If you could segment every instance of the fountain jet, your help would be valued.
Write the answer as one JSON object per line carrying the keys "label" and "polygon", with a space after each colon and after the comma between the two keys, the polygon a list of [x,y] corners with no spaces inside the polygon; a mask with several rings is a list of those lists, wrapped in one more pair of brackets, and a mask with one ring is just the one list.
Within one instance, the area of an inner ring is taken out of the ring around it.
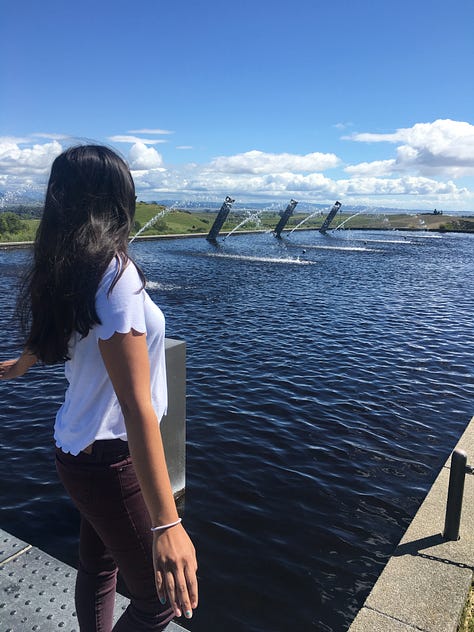
{"label": "fountain jet", "polygon": [[280,212],[281,217],[275,229],[274,234],[280,240],[282,230],[283,230],[292,214],[298,202],[293,199],[292,198],[285,211]]}
{"label": "fountain jet", "polygon": [[334,205],[328,214],[319,230],[320,233],[325,234],[330,224],[339,210],[342,205],[339,201],[336,201]]}
{"label": "fountain jet", "polygon": [[225,200],[210,230],[206,238],[210,242],[216,243],[218,234],[222,227],[231,209],[231,207],[235,200],[228,196],[226,196]]}

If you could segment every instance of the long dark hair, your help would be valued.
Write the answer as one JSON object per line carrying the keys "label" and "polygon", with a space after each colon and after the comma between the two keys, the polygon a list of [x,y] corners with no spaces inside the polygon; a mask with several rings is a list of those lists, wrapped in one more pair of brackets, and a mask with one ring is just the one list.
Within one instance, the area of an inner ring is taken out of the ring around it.
{"label": "long dark hair", "polygon": [[[98,145],[84,145],[69,148],[56,158],[53,163],[47,189],[43,215],[35,239],[33,261],[25,279],[17,307],[20,323],[26,336],[25,347],[46,364],[55,364],[68,359],[68,344],[73,331],[85,337],[92,327],[100,322],[95,307],[95,296],[102,277],[111,260],[116,257],[119,263],[118,270],[109,291],[118,280],[129,258],[127,252],[128,238],[135,212],[135,188],[131,174],[125,162],[111,149]],[[143,273],[139,270],[141,281],[145,283]]]}

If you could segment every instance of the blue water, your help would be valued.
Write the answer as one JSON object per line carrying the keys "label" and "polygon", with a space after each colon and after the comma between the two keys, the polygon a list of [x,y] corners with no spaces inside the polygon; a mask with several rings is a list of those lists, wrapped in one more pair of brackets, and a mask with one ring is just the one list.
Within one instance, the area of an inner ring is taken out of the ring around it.
{"label": "blue water", "polygon": [[[168,336],[187,340],[188,422],[186,525],[197,545],[200,566],[201,604],[188,628],[196,632],[241,632],[341,631],[346,630],[474,411],[474,365],[472,340],[474,269],[474,235],[341,231],[325,236],[306,230],[279,241],[270,234],[231,237],[215,247],[200,238],[133,243],[131,251],[149,279],[148,291],[167,316]],[[33,368],[28,380],[0,384],[2,521],[0,526],[71,563],[75,561],[77,517],[55,477],[51,454],[52,422],[64,388],[61,368]],[[1,358],[15,353],[12,292],[28,251],[0,251]],[[434,531],[442,531],[444,518],[441,514]]]}

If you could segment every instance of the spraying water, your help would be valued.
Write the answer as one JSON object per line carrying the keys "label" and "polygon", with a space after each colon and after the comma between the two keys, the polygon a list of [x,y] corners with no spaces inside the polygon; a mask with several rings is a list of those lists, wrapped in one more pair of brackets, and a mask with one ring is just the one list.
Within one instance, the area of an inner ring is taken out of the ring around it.
{"label": "spraying water", "polygon": [[290,235],[297,229],[302,225],[314,217],[323,213],[320,209],[317,210],[313,212],[298,223],[288,234],[288,236]]}
{"label": "spraying water", "polygon": [[366,208],[365,208],[360,211],[354,214],[346,219],[337,226],[335,227],[334,231],[335,231],[341,228],[348,222],[355,217],[363,213],[368,209]]}
{"label": "spraying water", "polygon": [[25,204],[33,206],[42,206],[44,196],[44,192],[42,188],[38,186],[34,186],[31,184],[26,184],[26,185],[0,193],[0,211],[10,206],[15,205]]}
{"label": "spraying water", "polygon": [[259,226],[261,222],[260,216],[262,211],[257,211],[252,213],[251,211],[246,211],[247,217],[229,232],[224,238],[224,240],[231,236],[235,232],[244,225],[253,221]]}
{"label": "spraying water", "polygon": [[146,230],[154,225],[154,223],[167,214],[178,207],[178,203],[176,202],[169,207],[166,207],[163,209],[153,217],[131,238],[129,242],[130,244],[141,234]]}

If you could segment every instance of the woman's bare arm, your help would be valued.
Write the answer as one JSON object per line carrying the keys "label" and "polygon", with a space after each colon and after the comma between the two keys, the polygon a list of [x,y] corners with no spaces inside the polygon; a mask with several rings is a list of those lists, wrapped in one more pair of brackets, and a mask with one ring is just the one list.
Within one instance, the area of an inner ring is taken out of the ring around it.
{"label": "woman's bare arm", "polygon": [[37,357],[29,352],[25,350],[19,358],[2,361],[0,363],[0,379],[5,380],[17,378],[25,374],[37,361]]}
{"label": "woman's bare arm", "polygon": [[[109,340],[99,340],[99,347],[105,365],[113,385],[124,416],[130,451],[140,485],[153,525],[158,526],[176,522],[178,516],[167,469],[159,424],[151,402],[149,361],[145,335],[132,331],[126,334],[115,333]],[[158,595],[163,601],[166,593],[177,617],[183,612],[189,619],[198,601],[196,570],[197,565],[194,547],[182,525],[178,524],[166,530],[154,532],[153,555]]]}

